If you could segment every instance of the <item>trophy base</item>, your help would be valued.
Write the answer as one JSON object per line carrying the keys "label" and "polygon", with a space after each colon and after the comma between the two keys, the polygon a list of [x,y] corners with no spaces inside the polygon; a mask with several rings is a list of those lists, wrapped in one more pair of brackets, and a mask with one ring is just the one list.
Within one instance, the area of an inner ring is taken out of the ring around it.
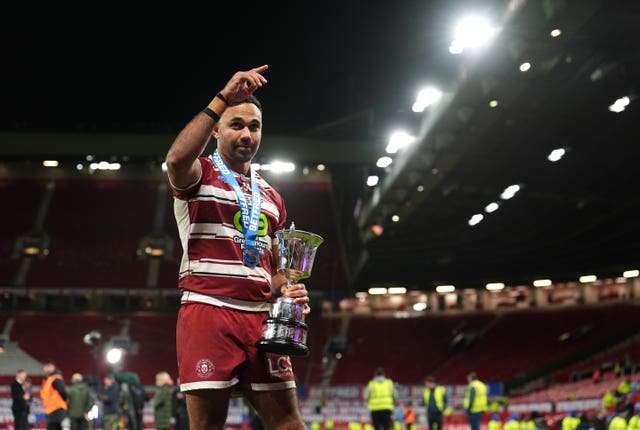
{"label": "trophy base", "polygon": [[310,352],[308,347],[304,344],[287,339],[272,339],[266,340],[264,339],[259,341],[256,345],[261,351],[273,353],[281,355],[298,356],[307,357]]}

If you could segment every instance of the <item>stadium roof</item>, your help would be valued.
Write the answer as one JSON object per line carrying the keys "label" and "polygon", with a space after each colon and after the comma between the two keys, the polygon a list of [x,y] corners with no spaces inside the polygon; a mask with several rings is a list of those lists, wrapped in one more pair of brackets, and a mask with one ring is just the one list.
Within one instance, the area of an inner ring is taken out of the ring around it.
{"label": "stadium roof", "polygon": [[[2,82],[3,105],[0,121],[0,155],[7,157],[111,151],[102,140],[70,144],[53,139],[54,134],[127,137],[125,148],[114,143],[114,151],[162,156],[176,133],[220,89],[233,72],[268,63],[268,85],[257,94],[264,104],[265,134],[260,155],[279,154],[299,163],[326,163],[332,172],[340,205],[342,237],[354,287],[363,290],[371,284],[400,284],[415,289],[444,283],[478,288],[491,281],[530,284],[533,279],[572,280],[587,272],[603,276],[620,276],[623,270],[640,267],[640,232],[637,164],[640,158],[637,96],[640,71],[640,3],[632,0],[458,1],[433,0],[397,2],[278,2],[253,6],[236,4],[204,10],[183,5],[139,11],[128,8],[64,10],[57,6],[17,15],[12,25],[2,28],[7,41]],[[492,41],[478,50],[453,55],[449,52],[457,19],[469,13],[484,15],[496,30]],[[390,155],[393,161],[386,169],[374,166],[396,128],[417,137],[409,147]],[[420,113],[411,111],[419,89],[430,85],[443,91],[441,99]],[[511,200],[501,199],[501,194],[512,184],[520,187]],[[564,157],[553,163],[547,158],[554,149],[564,149]],[[375,187],[365,186],[368,175],[381,178]],[[371,232],[373,224],[383,227],[380,237]],[[499,205],[493,213],[485,209],[492,201]]]}

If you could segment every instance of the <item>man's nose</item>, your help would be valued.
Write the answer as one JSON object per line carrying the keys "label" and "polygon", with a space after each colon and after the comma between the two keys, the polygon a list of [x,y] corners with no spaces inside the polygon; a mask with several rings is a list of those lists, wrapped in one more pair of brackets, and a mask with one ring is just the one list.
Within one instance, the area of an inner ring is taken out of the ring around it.
{"label": "man's nose", "polygon": [[251,139],[251,133],[249,129],[249,127],[244,127],[241,131],[241,139]]}

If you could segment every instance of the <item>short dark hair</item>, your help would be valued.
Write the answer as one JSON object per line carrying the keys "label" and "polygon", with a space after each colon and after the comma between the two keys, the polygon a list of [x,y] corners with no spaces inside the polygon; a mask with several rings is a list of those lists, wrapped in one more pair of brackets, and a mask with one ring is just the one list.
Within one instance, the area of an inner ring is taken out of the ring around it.
{"label": "short dark hair", "polygon": [[468,372],[467,378],[472,380],[476,380],[477,378],[477,376],[475,372],[470,372],[469,374]]}
{"label": "short dark hair", "polygon": [[51,359],[46,359],[43,363],[43,365],[51,365],[55,366],[55,361]]}
{"label": "short dark hair", "polygon": [[382,367],[378,367],[377,369],[376,367],[375,374],[377,376],[381,376],[385,374],[384,369]]}
{"label": "short dark hair", "polygon": [[262,107],[261,103],[257,98],[257,97],[252,94],[253,95],[251,95],[245,99],[238,101],[234,101],[229,103],[229,106],[236,106],[245,103],[249,103],[253,104],[258,107],[258,108],[262,113]]}
{"label": "short dark hair", "polygon": [[425,382],[435,382],[435,380],[434,376],[430,375],[425,378]]}

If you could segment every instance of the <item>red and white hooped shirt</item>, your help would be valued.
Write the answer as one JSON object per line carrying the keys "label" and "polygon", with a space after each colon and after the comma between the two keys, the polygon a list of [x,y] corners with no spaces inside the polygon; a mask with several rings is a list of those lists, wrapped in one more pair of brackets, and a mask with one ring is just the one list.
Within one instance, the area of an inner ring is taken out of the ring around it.
{"label": "red and white hooped shirt", "polygon": [[[287,214],[282,196],[255,172],[262,200],[257,244],[260,254],[260,264],[252,268],[243,264],[241,245],[244,241],[239,205],[233,188],[223,180],[223,176],[209,157],[198,157],[202,167],[202,176],[195,184],[185,189],[178,189],[169,182],[174,195],[174,212],[183,251],[179,272],[179,288],[183,291],[182,302],[199,302],[251,311],[265,311],[269,309],[268,301],[272,295],[270,286],[273,260],[272,243],[275,232],[284,228]],[[250,178],[233,172],[249,203],[251,199]]]}

